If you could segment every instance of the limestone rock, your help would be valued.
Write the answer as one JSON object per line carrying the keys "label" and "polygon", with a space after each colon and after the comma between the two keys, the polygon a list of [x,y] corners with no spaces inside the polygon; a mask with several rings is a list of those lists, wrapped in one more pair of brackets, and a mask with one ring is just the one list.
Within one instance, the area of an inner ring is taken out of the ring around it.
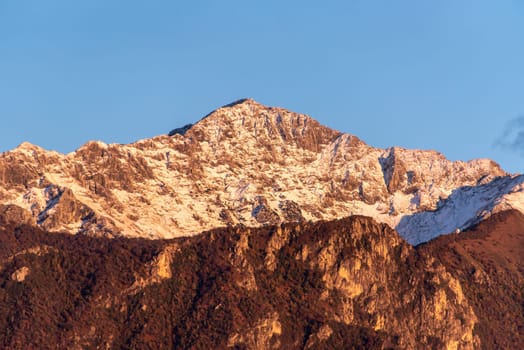
{"label": "limestone rock", "polygon": [[23,282],[30,272],[30,270],[28,267],[24,266],[12,273],[11,278],[11,279],[16,281],[19,282]]}

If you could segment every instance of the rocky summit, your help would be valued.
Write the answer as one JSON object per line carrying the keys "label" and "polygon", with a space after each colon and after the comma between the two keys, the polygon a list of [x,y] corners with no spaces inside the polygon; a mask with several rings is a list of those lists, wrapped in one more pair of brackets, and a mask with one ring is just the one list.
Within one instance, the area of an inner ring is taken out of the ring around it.
{"label": "rocky summit", "polygon": [[478,349],[521,349],[524,345],[524,176],[508,174],[491,160],[451,161],[436,151],[409,150],[398,147],[383,149],[371,147],[357,137],[327,128],[308,116],[243,99],[215,110],[196,123],[178,127],[167,134],[123,145],[93,141],[66,155],[26,143],[0,156],[0,349]]}
{"label": "rocky summit", "polygon": [[398,147],[383,149],[371,147],[355,136],[330,129],[308,116],[279,108],[267,107],[249,99],[244,99],[215,110],[197,122],[175,129],[168,134],[125,145],[89,142],[71,154],[61,154],[26,143],[0,156],[0,206],[8,212],[48,231],[111,237],[169,238],[194,235],[213,228],[240,225],[254,227],[289,222],[332,220],[354,215],[369,216],[396,229],[409,243],[418,244],[440,235],[463,230],[500,211],[514,209],[524,212],[524,177],[507,173],[491,160],[449,161],[440,153],[433,151],[409,150]]}

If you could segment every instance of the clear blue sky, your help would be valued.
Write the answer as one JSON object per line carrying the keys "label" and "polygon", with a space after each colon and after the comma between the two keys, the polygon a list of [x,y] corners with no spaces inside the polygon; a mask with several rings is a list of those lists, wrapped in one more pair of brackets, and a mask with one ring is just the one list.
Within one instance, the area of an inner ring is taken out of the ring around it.
{"label": "clear blue sky", "polygon": [[232,1],[204,1],[0,0],[0,151],[8,150],[25,141],[67,153],[91,139],[124,143],[165,133],[176,127],[196,121],[211,110],[242,97],[251,97],[264,104],[283,107],[310,115],[330,127],[357,135],[371,145],[383,147],[398,145],[403,147],[440,150],[450,159],[493,158],[509,171],[524,172],[524,160],[515,149],[494,147],[495,142],[510,121],[524,115],[524,2],[519,0],[458,0]]}

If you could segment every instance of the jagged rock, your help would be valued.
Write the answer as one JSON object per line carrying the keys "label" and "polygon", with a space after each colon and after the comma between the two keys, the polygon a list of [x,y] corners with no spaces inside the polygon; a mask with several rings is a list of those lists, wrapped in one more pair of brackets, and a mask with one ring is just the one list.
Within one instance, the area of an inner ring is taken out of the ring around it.
{"label": "jagged rock", "polygon": [[71,189],[67,188],[62,189],[57,186],[51,185],[46,188],[47,202],[47,207],[38,215],[38,222],[44,229],[51,230],[61,230],[63,223],[76,223],[79,227],[83,220],[94,214],[91,209],[76,199]]}
{"label": "jagged rock", "polygon": [[[451,162],[435,151],[408,150],[397,147],[382,149],[371,147],[355,136],[341,133],[321,125],[311,117],[280,108],[266,107],[250,99],[242,99],[212,112],[193,125],[187,125],[170,136],[164,135],[126,145],[108,144],[92,141],[67,155],[45,150],[27,143],[0,156],[0,204],[18,206],[30,212],[47,230],[100,235],[157,238],[164,238],[193,235],[212,228],[240,224],[253,227],[289,221],[330,220],[352,214],[370,216],[395,228],[414,245],[437,236],[474,225],[498,211],[513,208],[524,212],[524,177],[509,175],[491,160],[480,160]],[[47,217],[48,195],[45,191],[50,186],[70,190],[71,201],[58,200],[57,215]],[[254,205],[257,197],[264,197],[264,204]],[[90,218],[81,223],[83,215]]]}
{"label": "jagged rock", "polygon": [[82,222],[78,233],[84,234],[95,237],[117,237],[121,235],[113,220],[92,213],[82,218]]}
{"label": "jagged rock", "polygon": [[388,190],[390,194],[392,194],[400,190],[405,190],[407,186],[413,184],[416,180],[413,172],[408,173],[403,163],[395,153],[400,151],[396,148],[391,148],[387,156],[379,159],[384,175],[384,179]]}
{"label": "jagged rock", "polygon": [[265,198],[261,196],[257,196],[254,201],[252,212],[252,215],[258,223],[263,224],[270,224],[274,225],[280,221],[278,214],[268,206],[268,202]]}
{"label": "jagged rock", "polygon": [[302,213],[299,205],[293,201],[289,200],[284,200],[286,201],[280,201],[279,204],[279,208],[283,216],[284,221],[287,222],[299,222],[304,221],[304,216],[303,218]]}

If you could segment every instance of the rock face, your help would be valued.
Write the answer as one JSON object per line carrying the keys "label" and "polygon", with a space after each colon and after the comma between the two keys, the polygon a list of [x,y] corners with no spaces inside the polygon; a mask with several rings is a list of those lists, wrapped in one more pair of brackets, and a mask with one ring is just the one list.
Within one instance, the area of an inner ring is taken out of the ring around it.
{"label": "rock face", "polygon": [[331,220],[351,215],[365,215],[396,228],[411,244],[418,244],[439,235],[465,229],[501,210],[514,209],[524,212],[524,177],[508,175],[490,160],[450,161],[435,151],[408,150],[397,147],[382,149],[369,146],[355,136],[338,132],[322,125],[308,116],[277,108],[267,107],[247,98],[218,109],[197,122],[174,130],[169,134],[124,145],[90,142],[68,155],[47,151],[26,142],[14,150],[0,155],[0,205],[17,206],[30,213],[34,222],[45,230],[113,237],[118,236],[153,238],[166,238],[194,235],[211,228],[240,225],[255,227],[285,222]]}
{"label": "rock face", "polygon": [[49,234],[31,226],[18,226],[4,221],[0,234],[0,340],[0,347],[8,349],[57,347],[71,349],[92,348],[219,349],[232,348],[255,349],[337,349],[344,348],[367,349],[476,349],[483,345],[484,333],[478,334],[479,320],[483,320],[485,310],[477,309],[460,279],[431,254],[414,249],[390,228],[369,218],[356,216],[331,222],[294,223],[258,228],[235,227],[218,229],[193,237],[167,241],[94,238],[83,235]]}

